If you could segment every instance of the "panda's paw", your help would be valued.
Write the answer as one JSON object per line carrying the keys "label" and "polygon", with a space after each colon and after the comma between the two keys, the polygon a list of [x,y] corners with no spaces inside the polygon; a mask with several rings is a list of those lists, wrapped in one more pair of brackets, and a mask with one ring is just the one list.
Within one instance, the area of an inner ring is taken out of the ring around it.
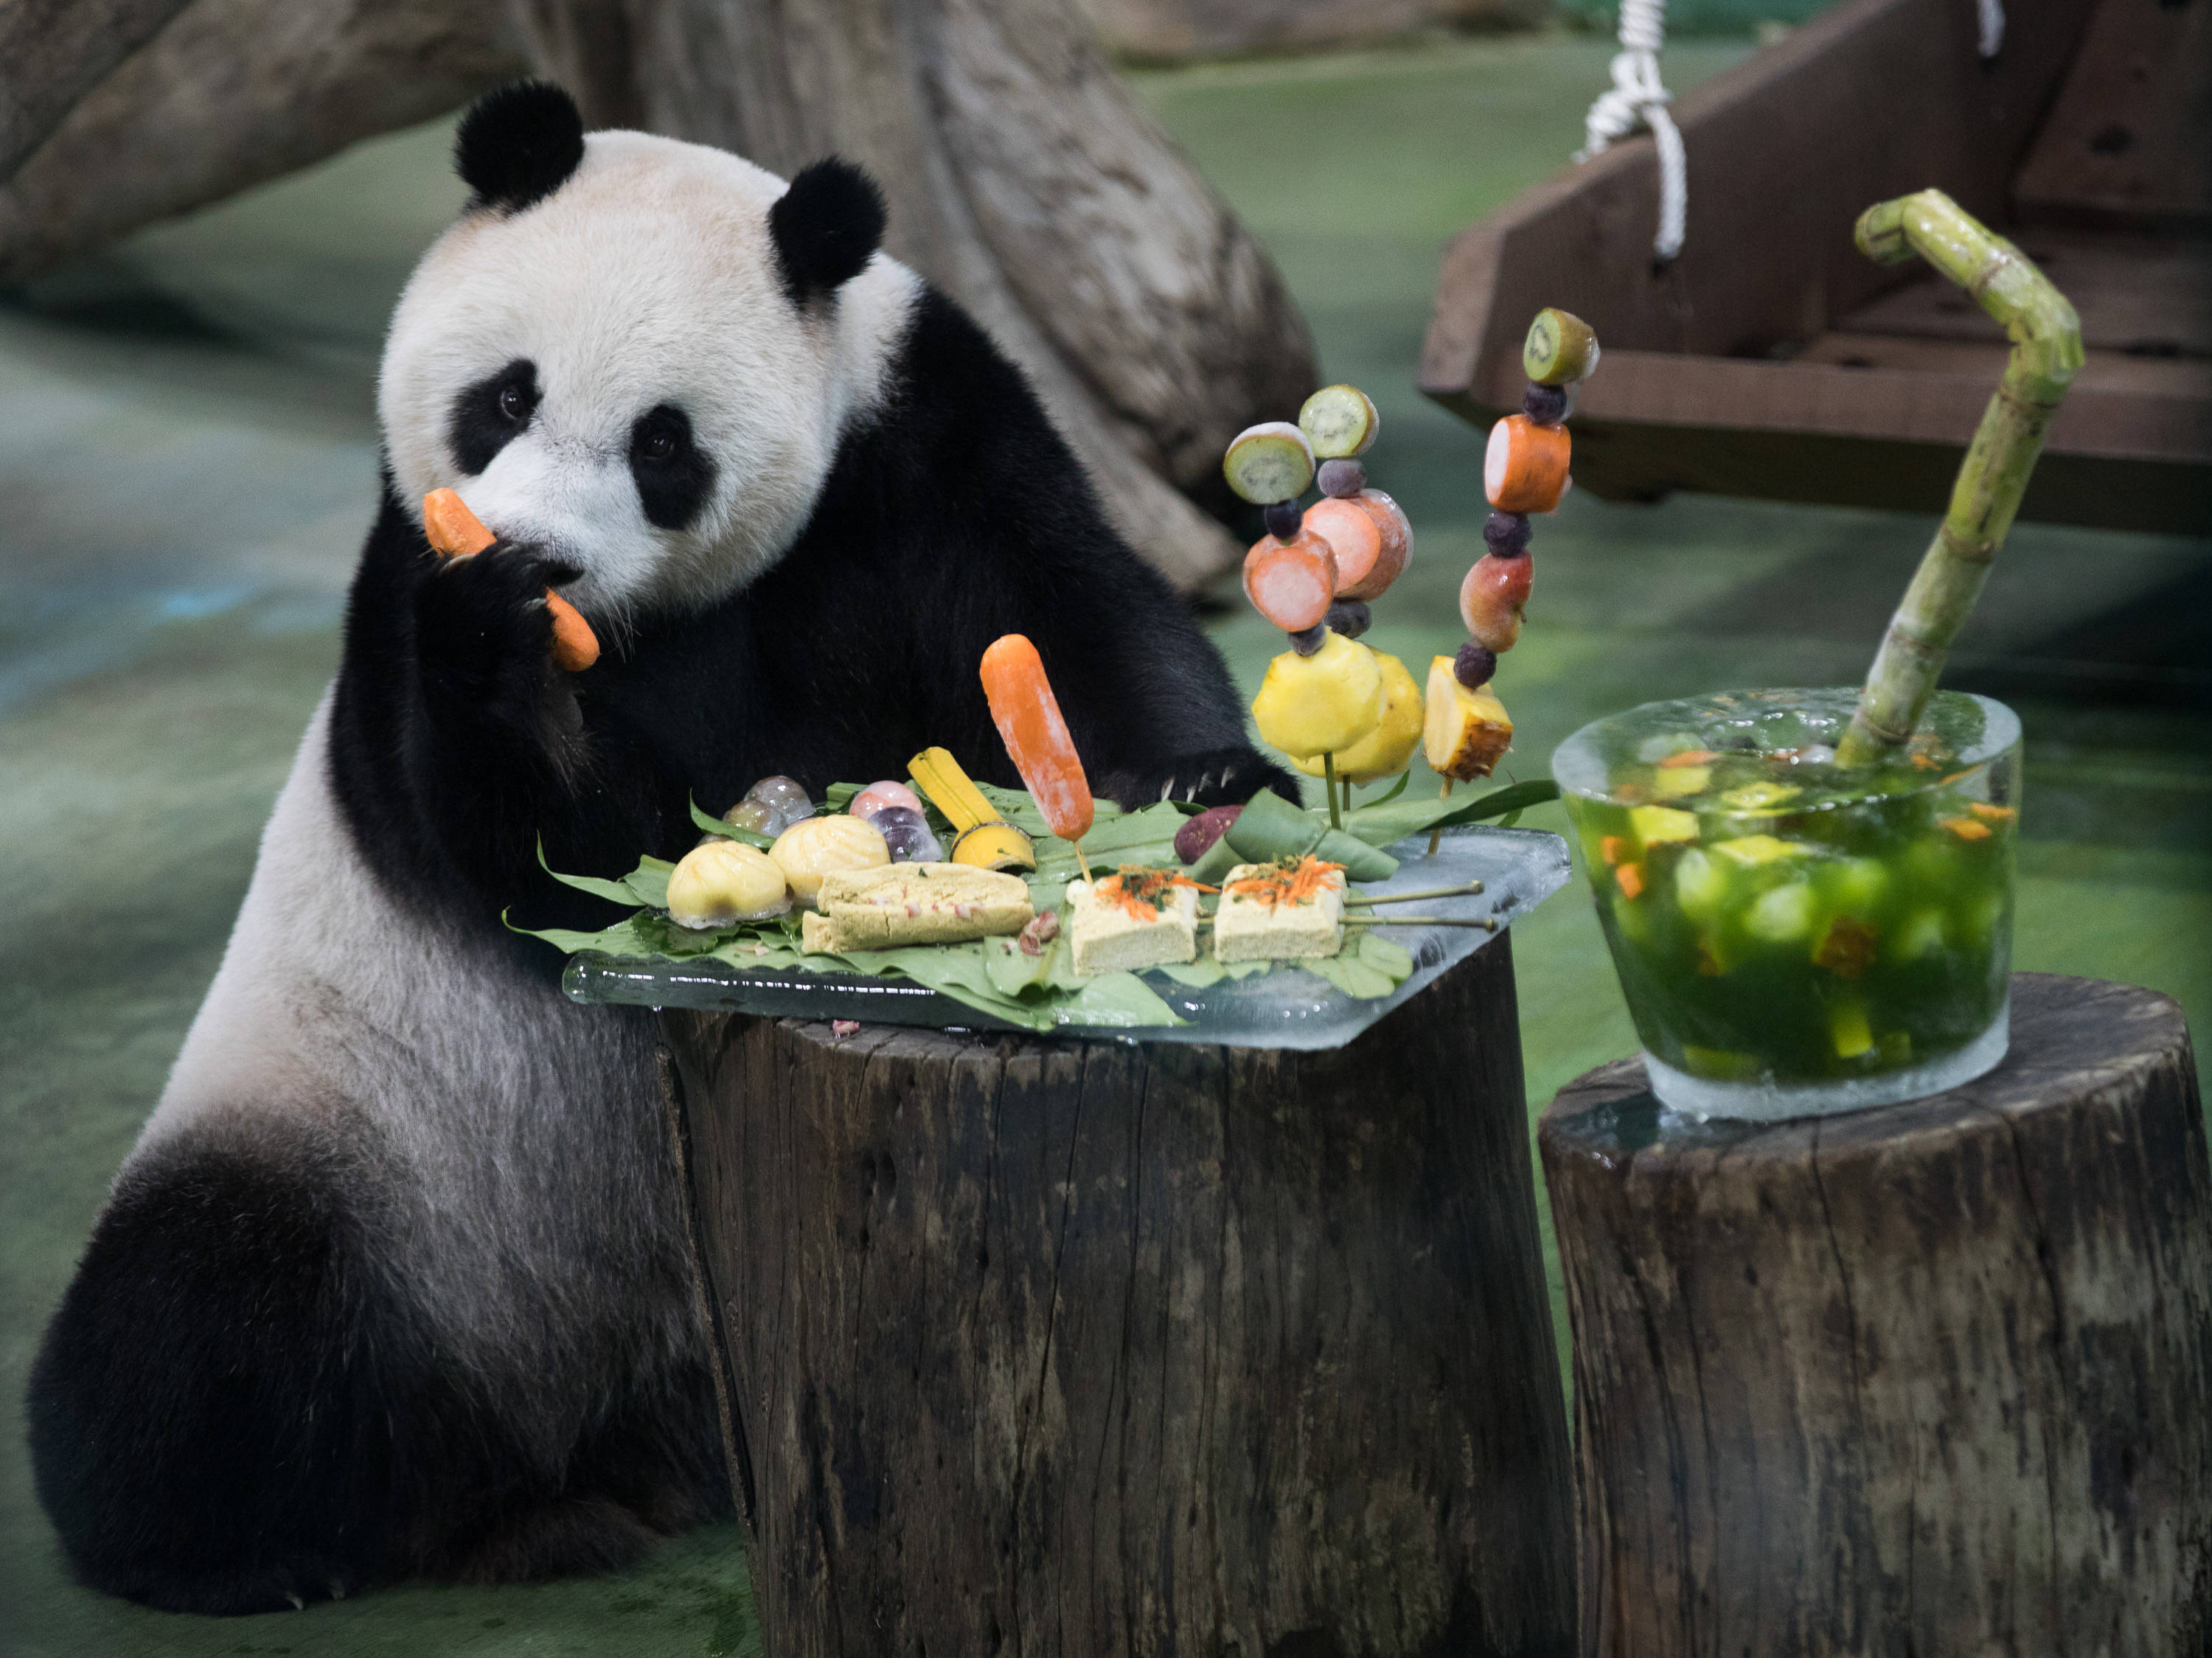
{"label": "panda's paw", "polygon": [[444,560],[426,571],[415,595],[415,642],[426,690],[491,708],[507,701],[539,708],[560,682],[552,667],[553,618],[547,603],[547,591],[576,578],[575,568],[539,556],[526,546],[503,542],[471,557]]}
{"label": "panda's paw", "polygon": [[1131,811],[1164,800],[1186,801],[1203,806],[1243,803],[1264,787],[1294,803],[1301,798],[1295,779],[1247,746],[1178,757],[1164,766],[1115,773],[1103,779],[1102,793]]}

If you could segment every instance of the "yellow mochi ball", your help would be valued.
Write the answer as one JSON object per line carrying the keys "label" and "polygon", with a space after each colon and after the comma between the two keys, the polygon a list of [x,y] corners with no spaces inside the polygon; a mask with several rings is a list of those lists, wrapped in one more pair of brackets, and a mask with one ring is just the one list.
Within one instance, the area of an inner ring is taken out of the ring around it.
{"label": "yellow mochi ball", "polygon": [[1371,649],[1331,630],[1313,656],[1303,657],[1290,650],[1273,659],[1251,708],[1256,726],[1265,741],[1294,759],[1342,752],[1374,731],[1382,720],[1387,701],[1382,670]]}
{"label": "yellow mochi ball", "polygon": [[814,907],[824,876],[836,872],[858,870],[886,865],[892,860],[882,833],[869,821],[842,814],[806,818],[788,826],[775,841],[769,854],[782,872],[799,903],[807,908]]}
{"label": "yellow mochi ball", "polygon": [[[1386,704],[1381,721],[1371,732],[1349,748],[1334,754],[1336,775],[1364,785],[1404,771],[1422,743],[1424,707],[1421,689],[1400,658],[1378,651],[1373,654],[1382,673]],[[1322,759],[1317,756],[1293,761],[1303,773],[1317,777],[1326,774]]]}
{"label": "yellow mochi ball", "polygon": [[788,908],[784,873],[768,855],[752,846],[730,841],[710,840],[697,847],[679,861],[669,876],[667,905],[672,919],[686,926],[702,928],[725,926],[777,914]]}

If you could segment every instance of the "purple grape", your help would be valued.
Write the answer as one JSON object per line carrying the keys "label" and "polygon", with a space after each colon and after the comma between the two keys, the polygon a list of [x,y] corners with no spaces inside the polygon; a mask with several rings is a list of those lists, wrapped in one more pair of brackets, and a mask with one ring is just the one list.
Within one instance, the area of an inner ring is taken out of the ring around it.
{"label": "purple grape", "polygon": [[1212,847],[1242,811],[1241,805],[1212,807],[1186,820],[1174,837],[1174,848],[1178,858],[1186,865],[1194,864]]}
{"label": "purple grape", "polygon": [[1371,624],[1371,612],[1367,603],[1357,600],[1340,600],[1332,605],[1324,619],[1323,625],[1349,639],[1358,639],[1368,630]]}
{"label": "purple grape", "polygon": [[1289,641],[1293,649],[1302,657],[1311,657],[1320,650],[1330,630],[1325,622],[1307,629],[1288,635]]}
{"label": "purple grape", "polygon": [[878,811],[869,821],[883,834],[893,863],[942,862],[945,857],[943,847],[931,830],[923,814],[910,808],[890,806]]}
{"label": "purple grape", "polygon": [[1478,689],[1490,682],[1496,670],[1498,659],[1494,651],[1470,639],[1461,647],[1455,661],[1454,671],[1458,682],[1470,689]]}
{"label": "purple grape", "polygon": [[1263,520],[1269,533],[1280,541],[1288,542],[1297,535],[1303,521],[1303,509],[1295,500],[1273,502],[1264,508]]}
{"label": "purple grape", "polygon": [[1573,410],[1573,387],[1531,382],[1528,386],[1522,399],[1522,412],[1533,422],[1540,425],[1551,426],[1561,423]]}
{"label": "purple grape", "polygon": [[1514,556],[1527,551],[1532,536],[1528,514],[1493,511],[1486,519],[1484,528],[1484,538],[1490,551],[1502,557]]}
{"label": "purple grape", "polygon": [[1329,497],[1347,498],[1358,495],[1366,486],[1366,471],[1360,460],[1351,459],[1335,459],[1322,462],[1317,474],[1318,484],[1322,493]]}

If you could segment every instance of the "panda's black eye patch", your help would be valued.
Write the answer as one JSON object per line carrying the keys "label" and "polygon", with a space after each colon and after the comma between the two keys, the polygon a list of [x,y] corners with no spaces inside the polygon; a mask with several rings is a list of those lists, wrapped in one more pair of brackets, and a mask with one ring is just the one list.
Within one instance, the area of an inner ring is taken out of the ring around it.
{"label": "panda's black eye patch", "polygon": [[464,473],[480,474],[513,437],[526,428],[542,398],[532,361],[518,358],[489,376],[466,387],[455,399],[449,422],[449,441],[456,460]]}
{"label": "panda's black eye patch", "polygon": [[630,466],[646,516],[656,526],[672,531],[685,528],[697,517],[712,489],[716,471],[711,460],[696,446],[688,416],[680,408],[664,403],[646,412],[634,423],[629,450]]}

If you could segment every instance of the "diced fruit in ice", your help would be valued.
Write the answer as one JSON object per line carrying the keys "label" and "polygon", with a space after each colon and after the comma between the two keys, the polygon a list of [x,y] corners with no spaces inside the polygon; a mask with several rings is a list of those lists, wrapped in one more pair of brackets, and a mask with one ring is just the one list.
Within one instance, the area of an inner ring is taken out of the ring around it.
{"label": "diced fruit in ice", "polygon": [[1970,842],[1987,839],[1994,833],[1987,823],[1970,816],[1960,816],[1939,820],[1940,826],[1962,841]]}
{"label": "diced fruit in ice", "polygon": [[795,898],[802,906],[812,907],[824,877],[834,872],[881,866],[892,861],[884,835],[872,822],[842,814],[821,817],[810,817],[792,824],[779,835],[769,854],[781,869]]}
{"label": "diced fruit in ice", "polygon": [[1719,756],[1712,750],[1693,748],[1671,751],[1658,760],[1657,764],[1662,768],[1679,768],[1707,764]]}
{"label": "diced fruit in ice", "polygon": [[1686,1044],[1683,1048],[1684,1067],[1695,1075],[1712,1080],[1732,1081],[1751,1081],[1759,1077],[1761,1062],[1753,1055]]}
{"label": "diced fruit in ice", "polygon": [[1693,921],[1711,920],[1718,913],[1729,890],[1729,877],[1702,849],[1692,846],[1680,855],[1674,875],[1678,907]]}
{"label": "diced fruit in ice", "polygon": [[1560,424],[1571,412],[1574,400],[1572,388],[1546,385],[1531,381],[1525,389],[1522,402],[1522,413],[1540,425]]}
{"label": "diced fruit in ice", "polygon": [[1322,462],[1317,471],[1317,485],[1325,495],[1336,498],[1348,498],[1358,495],[1366,487],[1366,471],[1363,463],[1352,459],[1332,459]]}
{"label": "diced fruit in ice", "polygon": [[1498,761],[1509,750],[1514,727],[1503,703],[1487,688],[1472,689],[1459,682],[1454,658],[1433,657],[1426,683],[1423,736],[1426,762],[1438,774],[1463,782],[1489,775]]}
{"label": "diced fruit in ice", "polygon": [[1531,589],[1531,561],[1525,557],[1504,558],[1487,554],[1472,566],[1460,589],[1460,614],[1468,634],[1478,642],[1501,655],[1513,647],[1522,627],[1523,610]]}
{"label": "diced fruit in ice", "polygon": [[1263,512],[1263,521],[1267,532],[1279,540],[1289,541],[1296,537],[1303,524],[1304,509],[1296,500],[1289,500],[1270,503]]}
{"label": "diced fruit in ice", "polygon": [[1645,805],[1632,808],[1629,813],[1631,828],[1639,841],[1646,847],[1665,843],[1697,841],[1700,832],[1697,817],[1690,812],[1664,806]]}
{"label": "diced fruit in ice", "polygon": [[1609,865],[1616,865],[1632,860],[1635,845],[1629,836],[1608,835],[1600,837],[1599,853],[1601,861]]}
{"label": "diced fruit in ice", "polygon": [[1289,641],[1294,651],[1301,657],[1310,657],[1319,651],[1332,631],[1325,623],[1288,635]]}
{"label": "diced fruit in ice", "polygon": [[1881,1063],[1885,1068],[1895,1069],[1902,1068],[1911,1062],[1912,1045],[1911,1034],[1907,1031],[1884,1032],[1877,1038]]}
{"label": "diced fruit in ice", "polygon": [[1496,671],[1498,661],[1497,653],[1471,639],[1462,646],[1454,660],[1454,673],[1459,683],[1471,689],[1480,689],[1490,683]]}
{"label": "diced fruit in ice", "polygon": [[1957,904],[1954,913],[1959,924],[1956,935],[1966,942],[1968,948],[1983,949],[2004,912],[2005,896],[2002,890],[1992,888],[1970,893]]}
{"label": "diced fruit in ice", "polygon": [[[1395,655],[1378,652],[1374,654],[1383,676],[1386,704],[1382,720],[1373,731],[1347,749],[1334,753],[1335,774],[1362,785],[1402,772],[1422,742],[1424,726],[1422,691],[1402,661]],[[1317,756],[1293,761],[1297,768],[1310,775],[1325,776],[1324,762]]]}
{"label": "diced fruit in ice", "polygon": [[671,919],[685,927],[705,930],[781,914],[790,908],[785,876],[775,862],[755,847],[735,841],[717,839],[697,847],[676,865],[668,879],[667,908]]}
{"label": "diced fruit in ice", "polygon": [[1331,633],[1310,658],[1288,652],[1277,655],[1270,663],[1251,710],[1262,738],[1293,759],[1350,749],[1380,723],[1387,703],[1383,676],[1374,653],[1364,646]]}
{"label": "diced fruit in ice", "polygon": [[1964,859],[1959,845],[1940,835],[1925,835],[1915,840],[1906,851],[1903,861],[1905,871],[1913,881],[1927,889],[1948,890],[1964,873]]}
{"label": "diced fruit in ice", "polygon": [[944,847],[927,824],[926,817],[921,811],[896,805],[882,807],[868,819],[883,835],[893,863],[933,863],[945,861]]}
{"label": "diced fruit in ice", "polygon": [[2010,821],[2017,815],[2015,808],[1980,801],[1972,801],[1968,803],[1968,810],[1976,817],[1988,823],[2000,823]]}
{"label": "diced fruit in ice", "polygon": [[1742,868],[1755,868],[1786,858],[1808,853],[1813,848],[1803,843],[1787,841],[1770,835],[1763,834],[1734,838],[1712,844],[1711,850]]}
{"label": "diced fruit in ice", "polygon": [[1529,380],[1542,385],[1570,385],[1588,378],[1597,367],[1601,354],[1595,331],[1578,317],[1559,308],[1548,307],[1537,313],[1524,340],[1522,366]]}
{"label": "diced fruit in ice", "polygon": [[1890,938],[1887,953],[1896,959],[1909,961],[1920,960],[1941,952],[1946,944],[1944,919],[1941,910],[1925,909],[1913,913]]}
{"label": "diced fruit in ice", "polygon": [[1186,820],[1174,837],[1174,847],[1178,858],[1185,865],[1195,863],[1222,835],[1243,810],[1241,805],[1233,805],[1212,807]]}
{"label": "diced fruit in ice", "polygon": [[866,819],[872,818],[886,807],[899,807],[921,814],[922,804],[918,795],[904,783],[893,780],[882,780],[872,784],[854,797],[848,808],[851,815]]}
{"label": "diced fruit in ice", "polygon": [[1639,861],[1619,865],[1613,871],[1614,879],[1624,896],[1632,901],[1640,898],[1646,889],[1646,882],[1644,866]]}
{"label": "diced fruit in ice", "polygon": [[1828,1009],[1828,1024],[1832,1050],[1838,1058],[1851,1059],[1873,1052],[1875,1043],[1863,1003],[1854,997],[1833,1003]]}
{"label": "diced fruit in ice", "polygon": [[1497,510],[1520,513],[1548,513],[1556,507],[1566,487],[1572,443],[1564,426],[1540,426],[1522,414],[1502,418],[1492,427],[1486,452],[1485,483],[1486,498]]}
{"label": "diced fruit in ice", "polygon": [[1248,598],[1262,616],[1287,633],[1300,632],[1322,623],[1338,591],[1334,555],[1328,543],[1307,529],[1286,544],[1271,535],[1255,544],[1243,563],[1243,581]]}
{"label": "diced fruit in ice", "polygon": [[1349,501],[1366,513],[1376,525],[1380,537],[1380,551],[1362,579],[1340,582],[1339,597],[1370,601],[1381,596],[1409,564],[1413,537],[1409,520],[1393,498],[1382,491],[1367,488]]}
{"label": "diced fruit in ice", "polygon": [[1332,605],[1325,619],[1325,626],[1349,639],[1358,640],[1371,626],[1371,610],[1364,601],[1340,599]]}
{"label": "diced fruit in ice", "polygon": [[1231,442],[1224,456],[1224,474],[1232,490],[1244,500],[1262,506],[1297,498],[1307,489],[1314,479],[1315,457],[1308,439],[1297,426],[1284,422],[1269,422],[1248,428]]}
{"label": "diced fruit in ice", "polygon": [[1674,732],[1656,734],[1644,739],[1635,750],[1635,758],[1647,763],[1664,763],[1677,755],[1692,755],[1691,763],[1713,757],[1711,752],[1699,750],[1695,738],[1686,733]]}
{"label": "diced fruit in ice", "polygon": [[1813,951],[1814,963],[1848,980],[1856,980],[1875,959],[1879,935],[1872,926],[1850,916],[1838,916],[1832,921]]}
{"label": "diced fruit in ice", "polygon": [[1878,859],[1857,857],[1828,865],[1822,871],[1823,888],[1831,902],[1843,911],[1864,914],[1875,908],[1886,896],[1892,880],[1888,870]]}
{"label": "diced fruit in ice", "polygon": [[1746,930],[1754,936],[1772,943],[1787,942],[1808,936],[1815,916],[1815,898],[1809,884],[1801,880],[1773,888],[1759,897],[1745,919]]}
{"label": "diced fruit in ice", "polygon": [[1702,793],[1711,781],[1711,770],[1708,767],[1692,766],[1669,769],[1662,768],[1655,771],[1652,787],[1655,798],[1664,799],[1678,799]]}
{"label": "diced fruit in ice", "polygon": [[1514,556],[1527,552],[1532,539],[1532,531],[1527,513],[1493,511],[1486,518],[1484,528],[1484,539],[1489,550],[1502,556]]}
{"label": "diced fruit in ice", "polygon": [[1769,812],[1803,793],[1801,787],[1769,781],[1759,781],[1726,791],[1719,798],[1720,803],[1732,812],[1743,813]]}
{"label": "diced fruit in ice", "polygon": [[1321,388],[1309,397],[1299,410],[1298,426],[1307,435],[1314,455],[1324,459],[1355,457],[1368,451],[1379,432],[1379,416],[1367,395],[1346,383]]}
{"label": "diced fruit in ice", "polygon": [[1305,513],[1304,527],[1308,532],[1320,537],[1328,546],[1334,561],[1338,594],[1359,586],[1372,570],[1382,550],[1382,537],[1375,519],[1355,501],[1325,497]]}

